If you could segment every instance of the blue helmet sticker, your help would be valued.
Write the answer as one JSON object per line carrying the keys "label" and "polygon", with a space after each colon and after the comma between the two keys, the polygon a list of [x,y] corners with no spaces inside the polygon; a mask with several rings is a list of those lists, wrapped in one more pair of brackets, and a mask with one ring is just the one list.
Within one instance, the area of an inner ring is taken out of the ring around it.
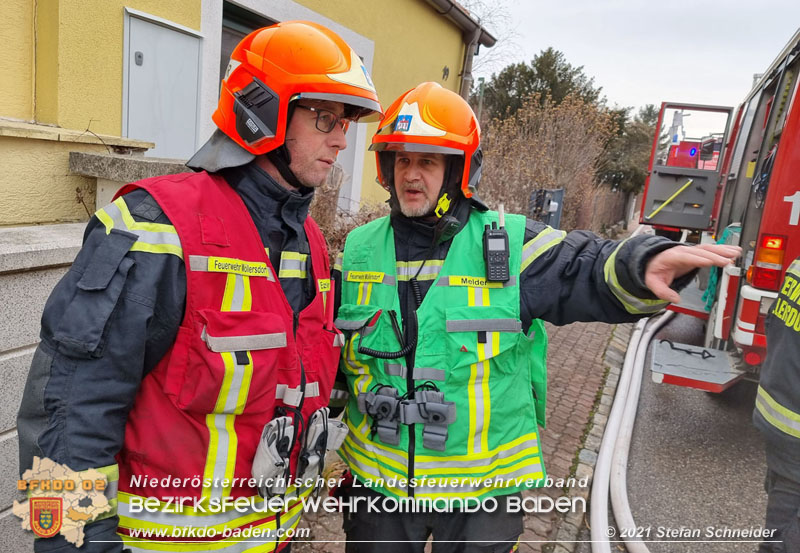
{"label": "blue helmet sticker", "polygon": [[398,115],[395,125],[395,132],[407,132],[410,130],[412,115]]}

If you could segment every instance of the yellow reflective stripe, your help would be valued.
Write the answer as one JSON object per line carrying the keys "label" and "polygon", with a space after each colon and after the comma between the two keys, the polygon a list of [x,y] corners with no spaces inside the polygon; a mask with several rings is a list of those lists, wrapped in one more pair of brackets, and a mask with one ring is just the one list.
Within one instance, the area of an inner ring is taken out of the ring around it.
{"label": "yellow reflective stripe", "polygon": [[540,451],[538,447],[534,446],[521,450],[510,457],[499,457],[488,465],[472,466],[466,468],[462,467],[447,465],[451,458],[446,458],[440,459],[440,466],[434,468],[418,469],[420,475],[440,476],[453,475],[454,477],[477,478],[487,473],[498,474],[499,467],[518,466],[523,460],[526,465],[530,457],[540,457]]}
{"label": "yellow reflective stripe", "polygon": [[297,261],[306,262],[309,256],[303,253],[290,251],[281,251],[281,259],[284,259]]}
{"label": "yellow reflective stripe", "polygon": [[340,272],[342,271],[343,257],[343,252],[339,251],[335,257],[333,269]]}
{"label": "yellow reflective stripe", "polygon": [[363,282],[359,283],[358,290],[357,304],[362,305],[368,305],[370,300],[373,283]]}
{"label": "yellow reflective stripe", "polygon": [[[206,416],[206,424],[209,431],[209,445],[204,472],[204,479],[232,481],[234,475],[238,439],[235,429],[235,417],[244,411],[252,377],[253,363],[250,352],[246,352],[248,362],[244,365],[239,365],[233,352],[220,352],[225,371],[223,380],[213,413]],[[233,273],[227,273],[221,311],[250,311],[252,304],[252,297],[249,276]],[[205,500],[214,497],[229,497],[232,489],[230,485],[221,488],[213,486],[203,488],[202,496]]]}
{"label": "yellow reflective stripe", "polygon": [[[347,460],[349,461],[348,466],[361,480],[375,480],[381,478],[385,480],[384,484],[395,477],[407,478],[405,470],[399,473],[385,468],[381,465],[376,463],[364,452],[356,451],[355,446],[352,440],[346,438],[342,446],[342,452]],[[405,497],[407,494],[405,490],[385,485],[383,486],[398,496]]]}
{"label": "yellow reflective stripe", "polygon": [[566,236],[566,232],[548,227],[548,228],[539,233],[536,237],[524,244],[520,272],[524,271],[528,266],[545,252],[561,242]]}
{"label": "yellow reflective stripe", "polygon": [[[119,474],[119,468],[117,464],[113,464],[93,469],[100,473],[106,477],[106,488],[104,494],[111,508],[111,509],[88,520],[94,522],[115,516],[117,513],[117,507],[118,503],[117,498]],[[79,476],[86,471],[79,471]]]}
{"label": "yellow reflective stripe", "polygon": [[[349,443],[351,448],[357,453],[364,457],[369,465],[377,468],[380,464],[382,468],[394,470],[393,474],[406,474],[407,470],[407,457],[403,463],[384,455],[379,454],[385,449],[373,442],[364,442],[360,443],[356,437],[348,435],[345,440],[345,443]],[[378,461],[374,463],[373,459]]]}
{"label": "yellow reflective stripe", "polygon": [[137,240],[132,247],[130,251],[139,251],[151,253],[172,254],[182,258],[182,250],[177,232],[174,226],[166,224],[143,222],[135,221],[129,211],[124,199],[121,197],[104,208],[97,211],[95,215],[105,228],[106,234],[110,233],[112,229],[116,228],[130,232],[137,236]]}
{"label": "yellow reflective stripe", "polygon": [[119,197],[112,203],[118,207],[123,221],[126,227],[131,230],[140,230],[157,233],[168,233],[177,234],[174,226],[166,224],[147,222],[137,222],[130,213],[126,203],[122,197]]}
{"label": "yellow reflective stripe", "polygon": [[769,394],[763,387],[759,386],[756,403],[756,407],[761,414],[768,422],[783,432],[800,439],[800,415],[792,411],[779,403],[773,398]]}
{"label": "yellow reflective stripe", "polygon": [[99,221],[105,226],[106,234],[110,234],[110,232],[114,227],[113,219],[111,217],[104,209],[99,209],[95,214]]}
{"label": "yellow reflective stripe", "polygon": [[427,456],[421,455],[415,456],[415,464],[425,466],[425,463],[431,463],[432,467],[426,467],[425,470],[433,469],[445,460],[453,462],[468,462],[483,459],[489,459],[494,457],[505,451],[512,450],[523,444],[527,441],[533,441],[538,444],[538,436],[536,432],[532,432],[519,437],[512,441],[498,446],[495,448],[477,455],[469,453],[462,455],[454,455],[445,457],[439,456]]}
{"label": "yellow reflective stripe", "polygon": [[[372,378],[368,366],[358,361],[355,355],[355,349],[358,339],[358,333],[354,333],[344,349],[343,358],[345,368],[351,373],[359,375],[355,380],[353,393],[355,399],[361,393],[366,393],[369,389],[372,383]],[[360,430],[367,427],[367,416],[365,415],[359,428]]]}
{"label": "yellow reflective stripe", "polygon": [[231,311],[231,306],[233,299],[236,281],[236,275],[232,273],[228,273],[226,277],[226,284],[223,296],[221,311]]}
{"label": "yellow reflective stripe", "polygon": [[615,268],[615,262],[616,256],[625,243],[623,240],[615,249],[604,265],[604,275],[607,286],[628,312],[633,314],[652,313],[658,312],[670,303],[660,299],[655,300],[639,298],[635,296],[623,288],[619,283]]}

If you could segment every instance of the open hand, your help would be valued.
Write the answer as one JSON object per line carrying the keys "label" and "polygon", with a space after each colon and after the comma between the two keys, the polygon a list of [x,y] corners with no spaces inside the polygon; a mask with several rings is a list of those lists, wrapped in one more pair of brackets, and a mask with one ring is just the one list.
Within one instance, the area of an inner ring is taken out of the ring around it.
{"label": "open hand", "polygon": [[645,272],[645,285],[658,297],[669,302],[676,303],[680,301],[680,295],[670,288],[670,284],[676,279],[698,268],[713,266],[723,267],[741,255],[741,248],[737,246],[703,244],[694,246],[676,246],[668,249],[656,255],[648,262]]}

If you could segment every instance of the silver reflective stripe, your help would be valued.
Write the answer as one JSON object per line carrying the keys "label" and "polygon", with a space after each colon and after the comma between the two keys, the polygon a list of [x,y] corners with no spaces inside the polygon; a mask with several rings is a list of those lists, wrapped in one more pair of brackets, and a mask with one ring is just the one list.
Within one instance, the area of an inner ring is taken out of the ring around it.
{"label": "silver reflective stripe", "polygon": [[424,367],[414,367],[413,372],[413,379],[418,380],[424,380],[445,381],[445,370],[436,368]]}
{"label": "silver reflective stripe", "polygon": [[305,391],[304,393],[305,397],[318,397],[320,394],[319,382],[315,381],[316,382],[308,382],[305,387]]}
{"label": "silver reflective stripe", "polygon": [[333,269],[341,272],[342,268],[343,260],[343,252],[340,251],[337,255],[334,262],[334,266]]}
{"label": "silver reflective stripe", "polygon": [[334,326],[342,330],[357,330],[365,326],[369,321],[371,317],[365,318],[367,319],[353,321],[351,320],[336,319],[334,322]]}
{"label": "silver reflective stripe", "polygon": [[[450,286],[450,276],[454,275],[444,275],[437,281],[436,286],[443,286],[445,287]],[[508,281],[501,284],[503,288],[513,286],[515,286],[517,281],[517,276],[511,275]],[[488,282],[491,284],[497,285],[502,283]],[[478,278],[485,278],[483,277],[475,277]],[[497,288],[501,288],[498,285]],[[460,285],[458,286],[465,287]]]}
{"label": "silver reflective stripe", "polygon": [[318,397],[320,394],[318,382],[311,382],[306,384],[304,391],[304,393],[301,393],[300,387],[290,388],[285,384],[278,384],[276,387],[276,399],[280,399],[286,404],[292,406],[298,406],[303,397]]}
{"label": "silver reflective stripe", "polygon": [[103,492],[105,497],[109,500],[116,498],[118,491],[118,487],[119,483],[118,480],[114,480],[108,482],[106,487]]}
{"label": "silver reflective stripe", "polygon": [[[396,280],[393,275],[389,275],[384,273],[382,279],[380,283],[387,285],[392,285],[392,286],[396,284]],[[345,271],[343,277],[344,281],[349,281],[349,275],[353,272],[363,272],[361,271]],[[363,281],[353,280],[352,282],[369,284],[373,284],[377,282],[371,281]]]}
{"label": "silver reflective stripe", "polygon": [[293,252],[282,252],[279,269],[279,278],[306,278],[307,262],[307,255]]}
{"label": "silver reflective stripe", "polygon": [[189,255],[189,266],[191,271],[207,272],[209,256]]}
{"label": "silver reflective stripe", "polygon": [[[487,403],[489,402],[489,398],[484,394],[484,383],[488,376],[490,367],[489,362],[484,360],[479,362],[474,365],[476,374],[473,386],[474,404],[470,397],[469,408],[473,410],[474,414],[470,413],[471,423],[474,418],[474,431],[471,437],[468,434],[468,442],[472,447],[470,453],[481,453],[483,441],[482,437],[486,423],[486,417],[491,414],[486,412]],[[491,342],[485,345],[490,346]]]}
{"label": "silver reflective stripe", "polygon": [[397,376],[402,378],[406,378],[406,366],[402,364],[398,363],[386,363],[384,366],[385,373],[390,376]]}
{"label": "silver reflective stripe", "polygon": [[417,280],[434,280],[439,274],[442,268],[443,260],[427,260],[420,270],[423,261],[413,261],[407,262],[397,261],[396,266],[397,276],[399,281],[407,281],[416,276]]}
{"label": "silver reflective stripe", "polygon": [[[144,230],[140,228],[151,225],[175,229],[171,225],[152,223],[140,223],[133,220],[122,197],[116,200],[97,213],[105,213],[111,220],[114,228],[127,231],[137,235],[137,240],[146,244],[159,245],[167,245],[181,248],[181,244],[178,236],[176,232],[159,232],[148,230]],[[124,218],[128,218],[132,224],[127,224]],[[123,209],[127,217],[123,217]]]}
{"label": "silver reflective stripe", "polygon": [[756,401],[756,408],[767,421],[774,427],[783,432],[796,438],[800,438],[800,414],[795,413],[781,404],[771,397],[765,389],[759,386]]}
{"label": "silver reflective stripe", "polygon": [[521,332],[521,321],[514,319],[469,319],[465,320],[447,320],[445,329],[449,332],[470,332],[474,331],[479,332],[483,331],[488,332]]}
{"label": "silver reflective stripe", "polygon": [[489,304],[489,288],[473,288],[474,292],[474,306],[483,306]]}
{"label": "silver reflective stripe", "polygon": [[336,333],[333,338],[333,347],[342,347],[345,345],[345,341],[344,334],[340,333]]}
{"label": "silver reflective stripe", "polygon": [[349,392],[345,390],[342,390],[334,388],[331,391],[330,399],[334,400],[335,399],[348,399],[349,397]]}
{"label": "silver reflective stripe", "polygon": [[[211,351],[218,352],[227,352],[270,349],[281,348],[286,346],[286,333],[276,333],[252,335],[237,336],[215,337],[208,334],[205,326],[201,336],[206,343]],[[241,291],[237,289],[234,293],[234,301],[237,301],[236,293]]]}
{"label": "silver reflective stripe", "polygon": [[551,228],[547,228],[541,232],[533,239],[523,246],[522,259],[520,271],[525,270],[532,262],[546,251],[563,240],[566,235],[565,231],[561,231]]}

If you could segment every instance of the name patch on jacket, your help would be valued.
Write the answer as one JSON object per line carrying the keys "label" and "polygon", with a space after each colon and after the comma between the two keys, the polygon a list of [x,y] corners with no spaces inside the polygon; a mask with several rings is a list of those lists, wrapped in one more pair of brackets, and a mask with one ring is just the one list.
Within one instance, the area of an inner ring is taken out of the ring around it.
{"label": "name patch on jacket", "polygon": [[237,259],[212,256],[208,258],[208,263],[207,272],[219,272],[240,274],[245,276],[270,277],[270,270],[266,263],[262,262],[251,262]]}
{"label": "name patch on jacket", "polygon": [[451,275],[448,282],[449,286],[462,286],[488,288],[503,288],[503,282],[488,282],[485,278],[469,276],[461,276]]}
{"label": "name patch on jacket", "polygon": [[385,273],[381,272],[361,271],[347,271],[346,280],[353,282],[362,282],[381,283],[384,279]]}

